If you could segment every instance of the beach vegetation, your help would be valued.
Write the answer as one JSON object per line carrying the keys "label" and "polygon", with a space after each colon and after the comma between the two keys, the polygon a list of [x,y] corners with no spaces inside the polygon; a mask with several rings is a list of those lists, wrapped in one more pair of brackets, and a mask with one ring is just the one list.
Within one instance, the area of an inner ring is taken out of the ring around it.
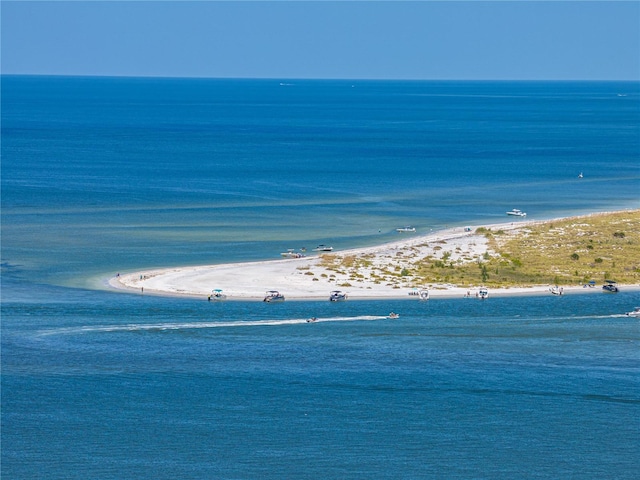
{"label": "beach vegetation", "polygon": [[489,276],[487,272],[487,268],[485,264],[481,264],[483,265],[480,265],[481,273],[481,279],[483,283],[486,283],[487,279],[488,281]]}
{"label": "beach vegetation", "polygon": [[489,287],[527,286],[556,284],[560,285],[585,284],[591,280],[614,279],[620,283],[635,284],[640,283],[640,210],[588,215],[584,217],[563,219],[547,223],[524,224],[513,230],[499,230],[496,234],[483,227],[476,229],[476,234],[485,236],[486,249],[462,254],[453,248],[442,252],[444,243],[439,241],[423,257],[414,253],[408,258],[396,254],[377,261],[370,255],[363,257],[352,255],[345,256],[346,262],[337,254],[323,256],[323,266],[328,270],[340,271],[360,280],[362,274],[377,284],[398,285],[398,281],[409,284],[427,284],[445,281],[463,287],[471,287],[483,284]]}

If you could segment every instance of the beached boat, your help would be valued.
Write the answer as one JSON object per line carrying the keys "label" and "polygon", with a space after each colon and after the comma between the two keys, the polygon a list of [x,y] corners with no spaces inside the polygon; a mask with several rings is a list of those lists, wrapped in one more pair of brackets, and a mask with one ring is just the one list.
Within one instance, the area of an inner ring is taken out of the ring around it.
{"label": "beached boat", "polygon": [[330,295],[329,300],[333,302],[344,301],[347,299],[347,294],[341,291],[337,290],[330,292]]}
{"label": "beached boat", "polygon": [[483,287],[478,290],[477,297],[480,299],[487,299],[489,295],[487,288]]}
{"label": "beached boat", "polygon": [[507,211],[506,214],[512,216],[514,216],[525,217],[527,214],[518,209],[512,209],[511,211]]}
{"label": "beached boat", "polygon": [[209,301],[221,301],[226,300],[227,296],[228,295],[225,295],[221,289],[213,289],[211,293],[208,298]]}
{"label": "beached boat", "polygon": [[430,296],[429,290],[425,289],[423,289],[418,291],[419,299],[424,301],[429,300]]}
{"label": "beached boat", "polygon": [[640,319],[640,307],[635,307],[635,309],[633,311],[629,312],[626,313],[627,316],[639,317]]}
{"label": "beached boat", "polygon": [[605,293],[617,293],[619,290],[617,286],[617,282],[609,280],[608,281],[607,279],[605,284],[602,288]]}
{"label": "beached boat", "polygon": [[273,303],[274,302],[281,302],[285,300],[285,297],[277,291],[273,290],[265,292],[267,293],[263,300],[265,302]]}
{"label": "beached boat", "polygon": [[556,285],[557,286],[550,287],[549,290],[553,295],[559,295],[557,296],[563,295],[563,288]]}
{"label": "beached boat", "polygon": [[415,227],[409,226],[405,226],[403,227],[397,228],[396,231],[400,233],[407,233],[416,232],[416,231]]}
{"label": "beached boat", "polygon": [[312,250],[317,251],[329,252],[333,250],[333,247],[322,244],[321,244]]}

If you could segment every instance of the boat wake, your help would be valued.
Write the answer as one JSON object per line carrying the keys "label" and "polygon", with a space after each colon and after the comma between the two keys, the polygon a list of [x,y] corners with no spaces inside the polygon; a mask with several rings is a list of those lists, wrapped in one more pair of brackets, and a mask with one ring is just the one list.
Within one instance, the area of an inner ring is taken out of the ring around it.
{"label": "boat wake", "polygon": [[39,335],[75,334],[101,332],[127,332],[150,331],[165,331],[178,330],[201,329],[268,326],[289,325],[312,323],[340,322],[363,321],[371,321],[389,319],[389,316],[374,316],[366,315],[364,316],[340,317],[314,318],[276,319],[250,321],[204,322],[165,323],[147,324],[103,325],[74,327],[45,330],[41,331]]}

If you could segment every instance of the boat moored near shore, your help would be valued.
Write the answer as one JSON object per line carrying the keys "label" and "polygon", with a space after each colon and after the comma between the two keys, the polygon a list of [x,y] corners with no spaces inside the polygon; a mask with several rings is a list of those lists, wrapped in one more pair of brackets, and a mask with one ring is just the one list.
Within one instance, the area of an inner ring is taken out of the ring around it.
{"label": "boat moored near shore", "polygon": [[329,300],[332,302],[345,301],[347,298],[347,294],[341,291],[337,290],[330,292],[330,295]]}
{"label": "boat moored near shore", "polygon": [[277,302],[281,302],[285,300],[285,298],[282,294],[275,290],[271,290],[266,292],[266,296],[264,297],[263,301],[269,303]]}
{"label": "boat moored near shore", "polygon": [[222,301],[227,299],[227,295],[223,293],[223,289],[213,289],[211,293],[208,297],[209,302],[210,301]]}
{"label": "boat moored near shore", "polygon": [[510,216],[526,217],[527,214],[518,209],[512,209],[511,211],[507,211],[506,214]]}

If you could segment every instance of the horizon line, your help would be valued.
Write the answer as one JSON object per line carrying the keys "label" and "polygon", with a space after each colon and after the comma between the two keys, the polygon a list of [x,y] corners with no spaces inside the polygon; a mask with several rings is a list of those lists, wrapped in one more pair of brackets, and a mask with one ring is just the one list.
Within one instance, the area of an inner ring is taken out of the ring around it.
{"label": "horizon line", "polygon": [[454,82],[570,82],[615,82],[640,83],[640,79],[573,78],[564,79],[558,78],[435,78],[393,78],[389,77],[377,78],[323,77],[313,77],[245,76],[204,76],[196,75],[190,76],[168,75],[138,75],[128,74],[124,75],[112,74],[71,74],[49,73],[0,73],[0,77],[56,77],[79,78],[114,78],[147,79],[182,79],[205,80],[258,80],[289,81],[342,81],[365,82],[378,81],[435,82],[439,81]]}

